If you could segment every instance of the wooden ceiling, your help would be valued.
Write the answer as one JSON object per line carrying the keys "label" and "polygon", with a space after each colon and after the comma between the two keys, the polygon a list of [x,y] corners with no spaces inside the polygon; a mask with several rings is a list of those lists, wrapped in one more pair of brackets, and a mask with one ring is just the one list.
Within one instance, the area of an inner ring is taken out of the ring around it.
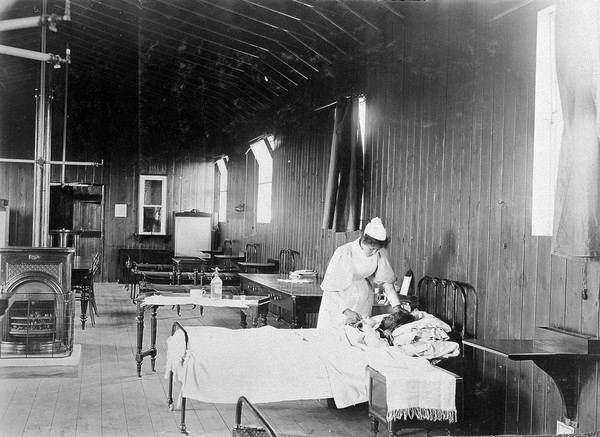
{"label": "wooden ceiling", "polygon": [[[42,27],[0,31],[0,44],[8,46],[51,53],[66,59],[66,49],[70,49],[69,80],[73,87],[88,87],[91,94],[96,87],[95,104],[100,96],[108,93],[137,101],[137,111],[147,111],[151,126],[169,120],[181,130],[204,135],[235,130],[240,123],[255,118],[260,111],[277,104],[287,94],[296,92],[316,78],[336,78],[344,61],[360,55],[365,50],[363,33],[367,28],[377,32],[383,19],[403,19],[411,2],[388,0],[70,0],[1,0],[0,21],[47,14],[56,19],[56,31],[46,30],[46,49],[42,50]],[[39,62],[8,55],[0,55],[0,99],[4,90],[30,86],[39,79]],[[52,69],[52,80],[58,88],[64,87],[63,63],[60,70]],[[68,14],[71,20],[62,20]]]}

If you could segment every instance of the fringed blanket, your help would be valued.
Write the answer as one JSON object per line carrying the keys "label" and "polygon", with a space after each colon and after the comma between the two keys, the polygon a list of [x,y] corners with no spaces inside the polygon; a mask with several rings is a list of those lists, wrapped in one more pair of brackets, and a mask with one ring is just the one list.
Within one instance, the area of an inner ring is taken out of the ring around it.
{"label": "fringed blanket", "polygon": [[457,414],[455,402],[456,390],[456,378],[451,374],[433,366],[420,368],[416,371],[400,371],[396,368],[382,367],[376,364],[371,366],[382,374],[386,379],[386,392],[388,409],[387,420],[398,419],[404,420],[411,419],[434,421],[447,421],[451,423],[456,422]]}

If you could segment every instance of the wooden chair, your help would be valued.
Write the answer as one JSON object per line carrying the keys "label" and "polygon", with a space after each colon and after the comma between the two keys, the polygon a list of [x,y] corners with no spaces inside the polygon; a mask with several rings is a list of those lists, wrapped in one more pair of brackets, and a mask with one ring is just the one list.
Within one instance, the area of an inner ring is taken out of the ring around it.
{"label": "wooden chair", "polygon": [[99,271],[100,265],[100,253],[96,252],[93,256],[92,268],[91,272],[90,285],[90,294],[89,292],[91,308],[90,314],[92,325],[93,327],[95,324],[95,316],[99,315],[95,297],[94,278]]}
{"label": "wooden chair", "polygon": [[233,254],[232,247],[232,241],[229,239],[225,239],[223,242],[223,254],[226,255],[231,255]]}
{"label": "wooden chair", "polygon": [[75,293],[76,297],[81,303],[81,315],[82,329],[84,330],[87,319],[88,305],[90,309],[89,313],[90,317],[91,325],[95,327],[95,317],[99,315],[95,298],[94,285],[94,276],[98,273],[100,262],[100,255],[97,251],[92,258],[92,264],[89,270],[81,271],[77,272],[72,278],[72,288]]}
{"label": "wooden chair", "polygon": [[258,263],[260,259],[259,252],[259,246],[261,246],[257,243],[247,243],[245,247],[245,261],[247,262]]}

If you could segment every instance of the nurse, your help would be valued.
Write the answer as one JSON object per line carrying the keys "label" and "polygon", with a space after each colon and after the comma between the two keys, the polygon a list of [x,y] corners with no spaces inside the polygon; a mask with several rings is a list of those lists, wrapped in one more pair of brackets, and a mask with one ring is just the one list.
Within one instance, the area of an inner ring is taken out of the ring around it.
{"label": "nurse", "polygon": [[394,285],[396,277],[389,260],[386,248],[387,244],[387,234],[380,218],[375,217],[366,226],[362,237],[338,247],[332,256],[321,284],[323,295],[318,317],[317,328],[333,328],[357,322],[370,316],[374,298],[372,283],[383,288],[390,304],[394,312],[404,311],[401,307]]}

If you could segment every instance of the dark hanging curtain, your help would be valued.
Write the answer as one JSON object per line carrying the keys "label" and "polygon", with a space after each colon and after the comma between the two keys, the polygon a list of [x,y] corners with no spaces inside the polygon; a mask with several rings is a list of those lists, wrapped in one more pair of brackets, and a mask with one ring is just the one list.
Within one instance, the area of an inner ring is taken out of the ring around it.
{"label": "dark hanging curtain", "polygon": [[560,0],[557,5],[556,20],[556,54],[557,72],[564,122],[564,128],[559,159],[552,244],[552,253],[563,256],[595,258],[600,257],[600,93],[600,3],[596,0]]}
{"label": "dark hanging curtain", "polygon": [[358,97],[339,98],[335,108],[334,125],[324,211],[323,224],[323,229],[331,229],[337,232],[356,231],[360,227],[361,204],[363,189],[362,174],[363,166],[363,155],[358,112]]}

